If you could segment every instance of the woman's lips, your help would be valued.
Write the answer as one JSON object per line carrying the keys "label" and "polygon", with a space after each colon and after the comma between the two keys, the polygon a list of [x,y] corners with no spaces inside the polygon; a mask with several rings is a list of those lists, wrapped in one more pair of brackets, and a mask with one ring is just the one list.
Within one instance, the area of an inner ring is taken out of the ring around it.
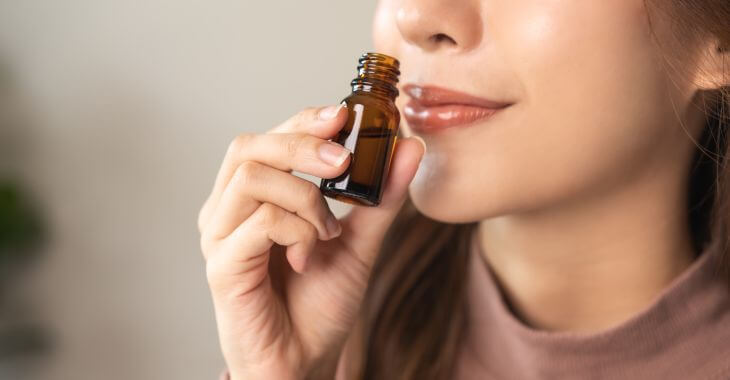
{"label": "woman's lips", "polygon": [[410,127],[416,132],[429,133],[456,126],[465,126],[470,125],[476,121],[484,121],[511,104],[477,97],[464,93],[433,86],[422,86],[414,84],[406,84],[403,89],[411,98],[404,108],[404,115]]}

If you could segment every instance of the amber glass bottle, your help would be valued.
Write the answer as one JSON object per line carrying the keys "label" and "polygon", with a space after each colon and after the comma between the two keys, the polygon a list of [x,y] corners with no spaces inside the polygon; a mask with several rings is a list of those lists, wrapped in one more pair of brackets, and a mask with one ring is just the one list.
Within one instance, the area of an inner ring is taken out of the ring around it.
{"label": "amber glass bottle", "polygon": [[399,73],[399,60],[386,55],[377,53],[365,53],[359,58],[358,75],[351,83],[353,92],[343,100],[348,110],[348,122],[332,140],[342,145],[351,151],[351,161],[346,171],[338,177],[330,179],[321,179],[320,188],[325,196],[344,202],[357,205],[374,206],[379,205],[389,171],[400,120],[400,114],[394,102],[399,93],[397,86]]}

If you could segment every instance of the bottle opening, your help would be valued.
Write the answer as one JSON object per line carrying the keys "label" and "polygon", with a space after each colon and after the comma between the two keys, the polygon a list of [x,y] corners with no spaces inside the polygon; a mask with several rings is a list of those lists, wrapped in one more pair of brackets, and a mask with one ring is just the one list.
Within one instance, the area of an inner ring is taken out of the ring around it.
{"label": "bottle opening", "polygon": [[400,64],[398,59],[384,54],[372,52],[369,52],[362,55],[359,59],[358,68],[358,75],[351,83],[354,91],[361,91],[377,93],[388,97],[394,99],[398,96],[399,92],[396,86],[398,82],[400,73],[399,68]]}

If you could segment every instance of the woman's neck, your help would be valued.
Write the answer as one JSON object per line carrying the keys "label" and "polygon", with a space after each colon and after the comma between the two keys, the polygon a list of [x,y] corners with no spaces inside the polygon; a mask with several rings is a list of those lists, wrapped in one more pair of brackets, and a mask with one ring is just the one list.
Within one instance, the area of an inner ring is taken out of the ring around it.
{"label": "woman's neck", "polygon": [[480,221],[477,233],[482,250],[512,310],[526,324],[536,329],[586,332],[600,330],[621,322],[643,309],[665,286],[692,262],[695,256],[688,225],[685,187],[676,178],[687,178],[681,175],[660,175],[655,173],[623,187],[580,199],[575,198],[550,210],[497,217]]}

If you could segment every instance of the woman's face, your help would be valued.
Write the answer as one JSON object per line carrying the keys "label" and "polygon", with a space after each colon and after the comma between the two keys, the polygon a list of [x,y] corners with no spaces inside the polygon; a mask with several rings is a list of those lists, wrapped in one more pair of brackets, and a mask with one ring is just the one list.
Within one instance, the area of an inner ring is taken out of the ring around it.
{"label": "woman's face", "polygon": [[380,0],[376,11],[373,30],[375,50],[392,55],[401,60],[401,94],[397,101],[401,115],[409,98],[402,86],[409,83],[438,86],[497,101],[512,103],[489,119],[475,122],[468,126],[448,128],[434,133],[415,133],[405,119],[401,125],[405,136],[416,134],[424,139],[428,149],[409,191],[414,204],[424,215],[446,222],[470,222],[510,213],[527,212],[605,195],[631,183],[639,177],[685,168],[695,147],[686,133],[696,134],[701,130],[686,123],[683,130],[677,117],[689,124],[701,126],[701,111],[688,105],[696,89],[683,77],[669,75],[664,69],[663,58],[652,36],[652,29],[660,39],[670,35],[668,24],[652,16],[650,28],[643,0],[598,1],[566,0]]}

